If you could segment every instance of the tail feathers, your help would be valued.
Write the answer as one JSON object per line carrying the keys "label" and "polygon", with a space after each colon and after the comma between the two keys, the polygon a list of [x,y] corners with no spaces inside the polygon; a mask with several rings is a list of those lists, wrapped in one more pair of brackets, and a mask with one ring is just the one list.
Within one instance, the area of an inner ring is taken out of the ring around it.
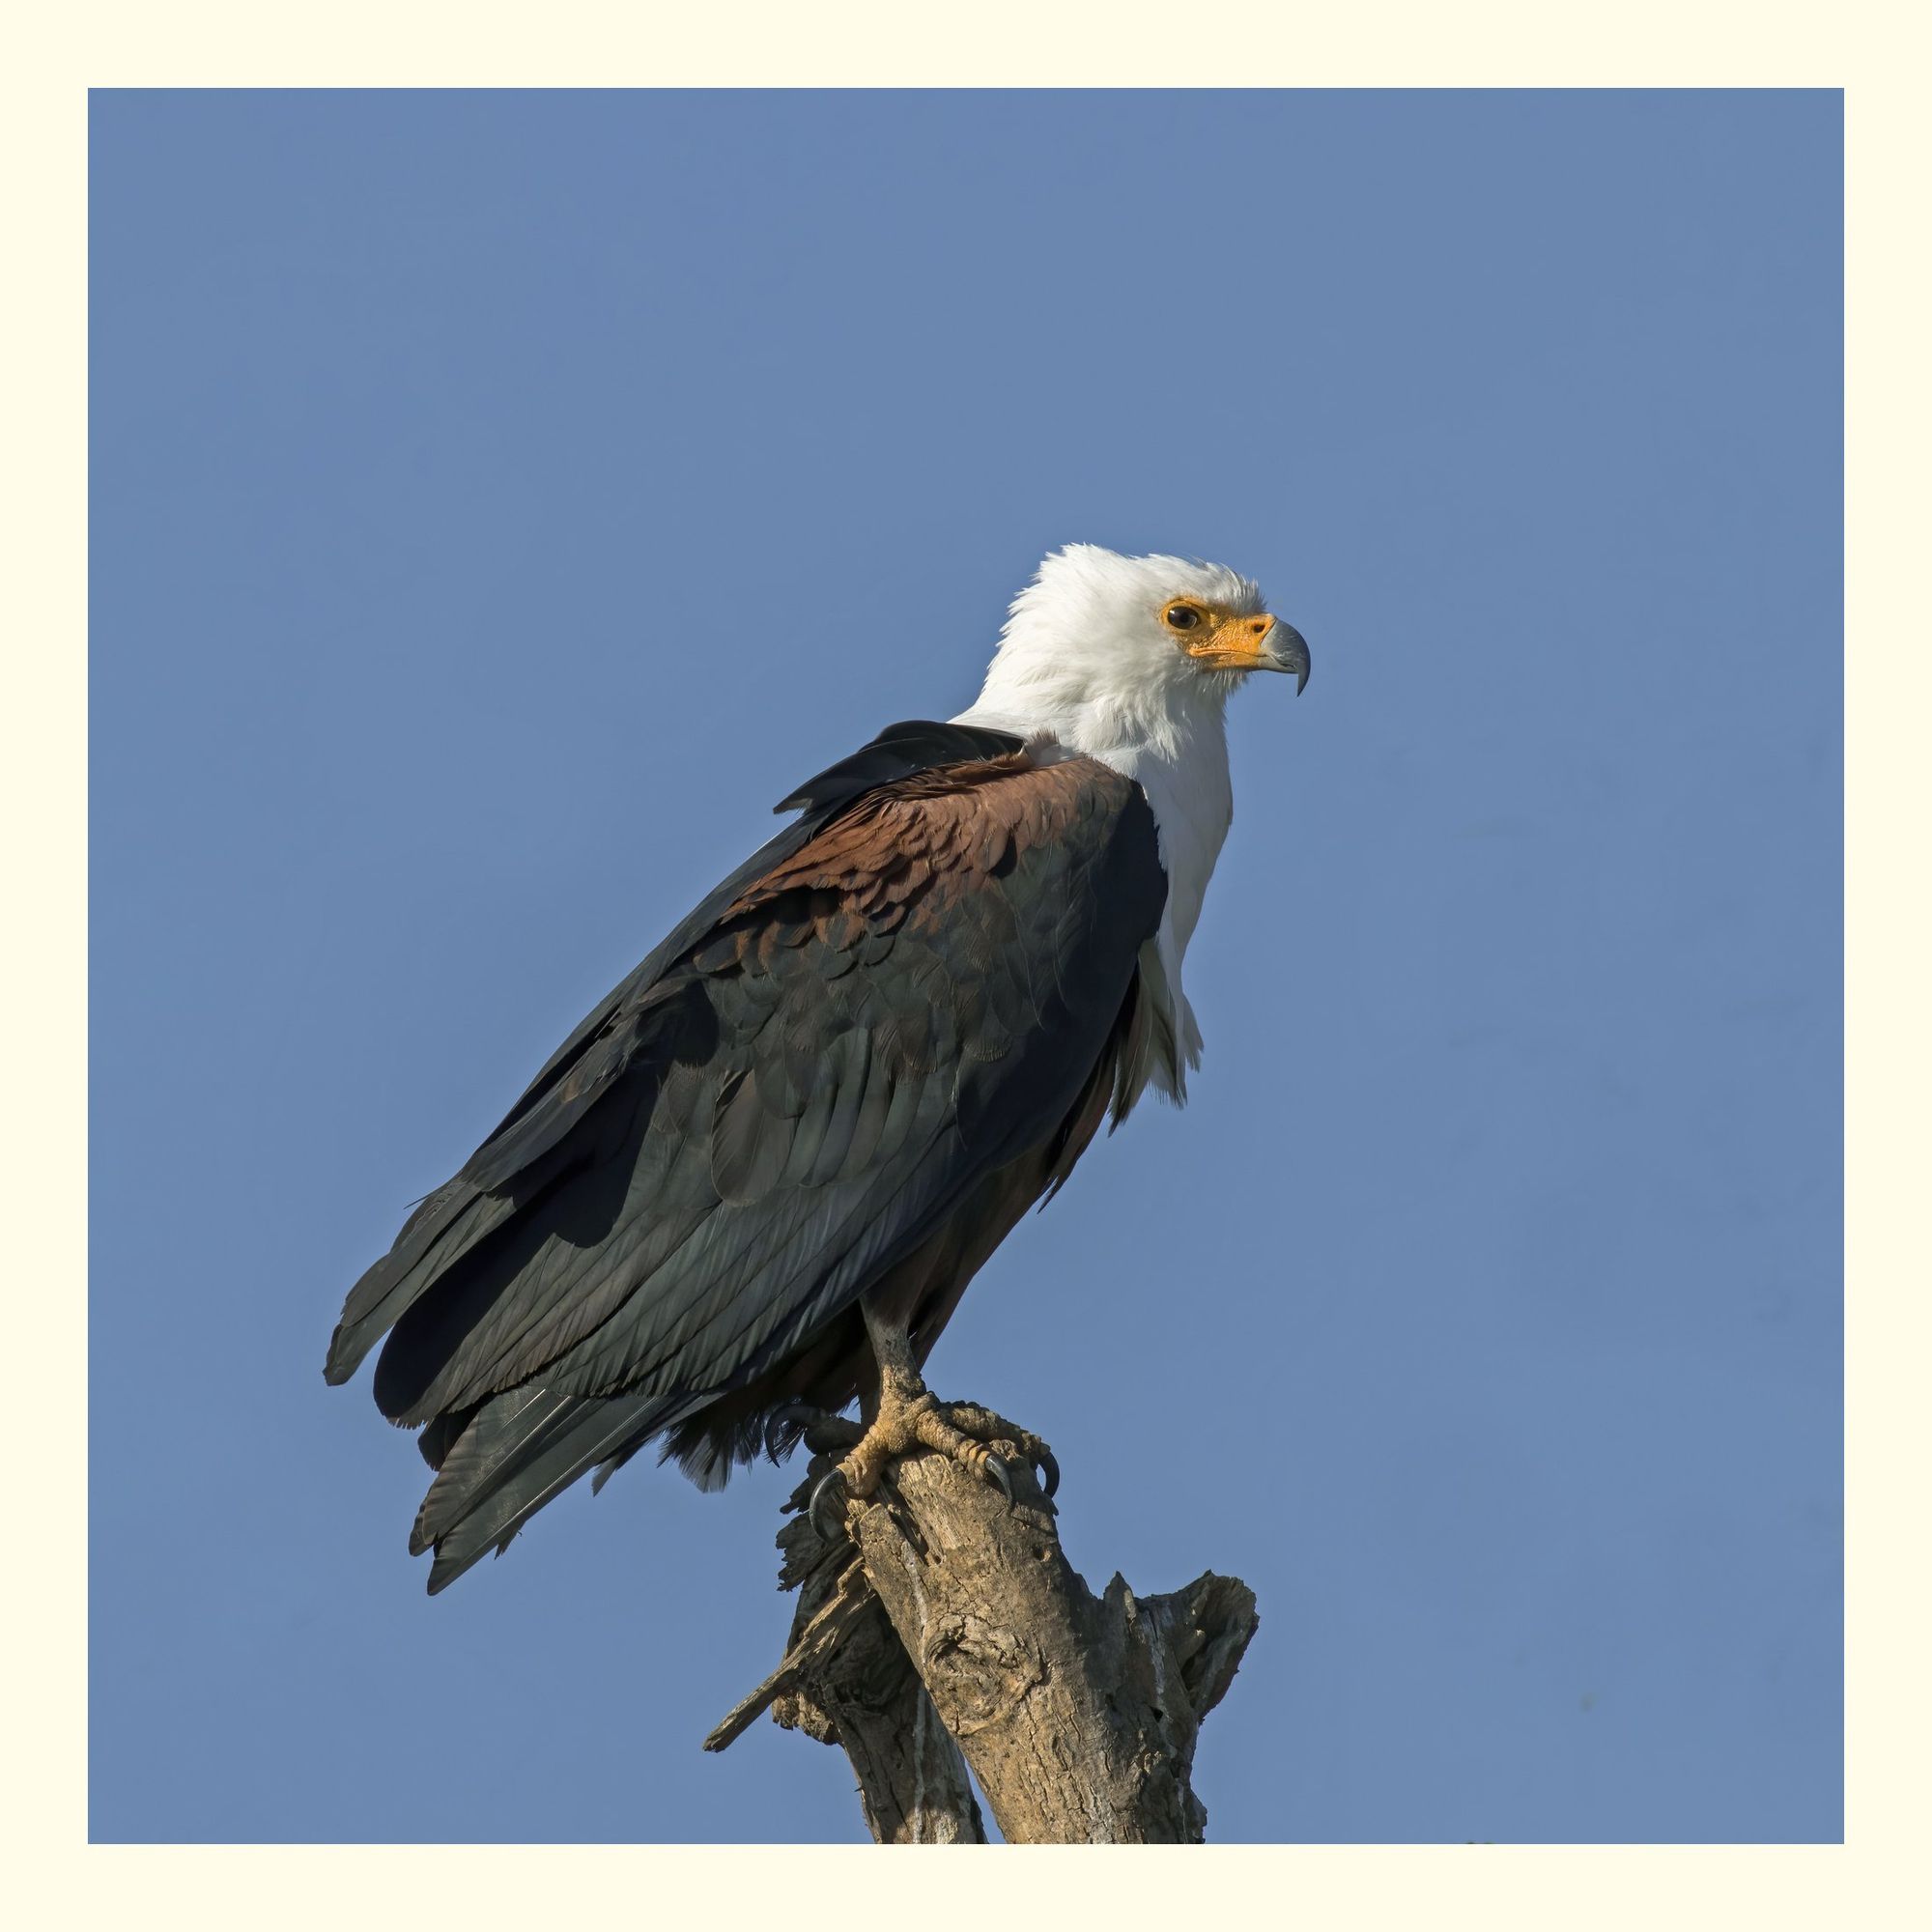
{"label": "tail feathers", "polygon": [[520,1388],[489,1402],[445,1455],[443,1466],[425,1500],[410,1543],[412,1553],[435,1548],[428,1589],[436,1595],[491,1550],[502,1550],[528,1518],[596,1464],[638,1445],[710,1398],[642,1393],[598,1398],[562,1396],[541,1388]]}
{"label": "tail feathers", "polygon": [[410,1553],[420,1554],[444,1536],[491,1494],[497,1485],[542,1448],[554,1426],[574,1407],[573,1399],[534,1385],[516,1388],[485,1404],[444,1452],[438,1472],[420,1506],[410,1537]]}
{"label": "tail feathers", "polygon": [[419,1452],[432,1470],[440,1470],[451,1450],[474,1418],[482,1405],[443,1411],[430,1419],[416,1437]]}

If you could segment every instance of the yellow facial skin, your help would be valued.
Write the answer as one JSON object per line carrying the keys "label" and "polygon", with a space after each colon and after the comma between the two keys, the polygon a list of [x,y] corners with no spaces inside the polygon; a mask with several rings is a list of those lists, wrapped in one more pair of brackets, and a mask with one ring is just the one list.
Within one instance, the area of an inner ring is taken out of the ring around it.
{"label": "yellow facial skin", "polygon": [[1259,668],[1267,659],[1266,641],[1276,620],[1266,613],[1240,614],[1185,597],[1172,600],[1162,608],[1161,621],[1179,647],[1204,668],[1243,671]]}

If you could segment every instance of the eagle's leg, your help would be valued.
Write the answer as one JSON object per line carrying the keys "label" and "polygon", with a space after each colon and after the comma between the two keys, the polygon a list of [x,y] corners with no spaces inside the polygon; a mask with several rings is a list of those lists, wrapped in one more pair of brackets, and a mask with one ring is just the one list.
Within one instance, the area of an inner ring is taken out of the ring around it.
{"label": "eagle's leg", "polygon": [[923,1384],[905,1323],[883,1317],[866,1295],[860,1305],[880,1375],[876,1407],[863,1431],[841,1423],[836,1433],[820,1426],[814,1431],[827,1445],[849,1441],[846,1455],[813,1489],[809,1511],[822,1529],[829,1527],[819,1511],[837,1483],[850,1499],[862,1499],[874,1494],[889,1463],[920,1447],[950,1456],[1012,1498],[1011,1480],[998,1448],[1009,1446],[1041,1469],[1048,1495],[1058,1484],[1058,1466],[1044,1441],[975,1404],[940,1404]]}

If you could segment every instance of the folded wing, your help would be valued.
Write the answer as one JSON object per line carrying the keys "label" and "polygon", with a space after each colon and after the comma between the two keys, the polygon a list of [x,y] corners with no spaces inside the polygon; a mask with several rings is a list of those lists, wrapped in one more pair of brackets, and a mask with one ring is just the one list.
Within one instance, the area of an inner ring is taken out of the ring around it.
{"label": "folded wing", "polygon": [[440,1589],[572,1481],[804,1354],[869,1284],[933,1234],[986,1175],[1054,1134],[1108,1046],[1165,896],[1153,819],[1137,786],[1091,759],[1039,763],[1005,734],[923,723],[895,727],[792,796],[805,814],[730,878],[587,1018],[457,1177],[427,1199],[349,1296],[325,1373],[342,1381],[385,1332],[375,1393],[385,1415],[424,1429],[423,1453],[440,1471],[419,1515],[412,1547],[437,1549],[430,1587]]}

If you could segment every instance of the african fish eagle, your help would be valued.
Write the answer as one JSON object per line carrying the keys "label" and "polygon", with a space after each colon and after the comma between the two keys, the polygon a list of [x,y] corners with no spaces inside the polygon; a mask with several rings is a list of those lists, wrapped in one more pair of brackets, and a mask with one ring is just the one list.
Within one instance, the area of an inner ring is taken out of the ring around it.
{"label": "african fish eagle", "polygon": [[697,907],[576,1030],[458,1175],[426,1198],[349,1294],[327,1358],[327,1380],[343,1382],[384,1335],[373,1393],[390,1421],[414,1428],[435,1476],[413,1523],[412,1553],[433,1550],[432,1594],[510,1540],[533,1513],[592,1467],[602,1479],[654,1438],[704,1488],[721,1486],[734,1463],[787,1455],[810,1426],[843,1428],[836,1478],[853,1497],[870,1493],[892,1457],[924,1446],[1009,1487],[994,1442],[1013,1444],[1056,1480],[1044,1442],[987,1411],[933,1400],[920,1371],[971,1278],[1030,1207],[1058,1190],[1108,1114],[1118,1122],[1150,1083],[1178,1101],[1202,1046],[1180,970],[1233,811],[1223,716],[1231,692],[1256,669],[1309,676],[1308,646],[1249,581],[1221,566],[1079,545],[1050,554],[1012,605],[977,702],[951,722],[899,723],[802,786],[777,809],[800,814]]}

